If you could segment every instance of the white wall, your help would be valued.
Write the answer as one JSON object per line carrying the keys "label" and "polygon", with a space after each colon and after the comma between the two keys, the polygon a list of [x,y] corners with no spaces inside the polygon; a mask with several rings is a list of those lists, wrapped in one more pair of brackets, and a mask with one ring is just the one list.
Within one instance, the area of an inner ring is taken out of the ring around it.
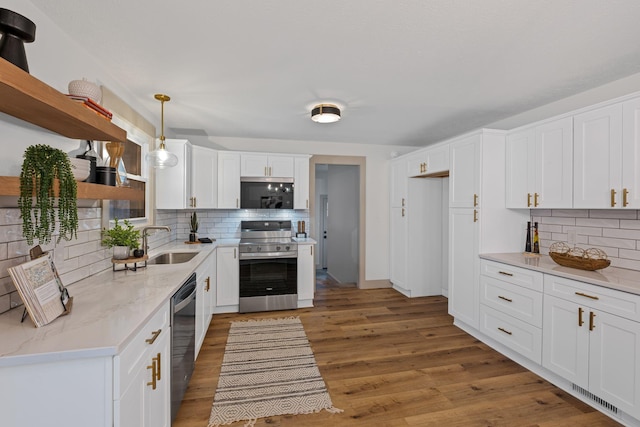
{"label": "white wall", "polygon": [[389,280],[389,162],[393,153],[404,154],[414,150],[418,147],[387,146],[363,144],[259,139],[231,138],[210,137],[213,146],[230,150],[268,152],[277,152],[299,154],[358,156],[366,156],[366,180],[365,184],[366,200],[366,244],[365,249],[366,263],[365,280]]}

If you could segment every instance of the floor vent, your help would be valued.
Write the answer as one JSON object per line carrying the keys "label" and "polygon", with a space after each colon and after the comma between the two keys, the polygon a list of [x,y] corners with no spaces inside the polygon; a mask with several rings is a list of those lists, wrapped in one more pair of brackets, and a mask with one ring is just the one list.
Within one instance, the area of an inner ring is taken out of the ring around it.
{"label": "floor vent", "polygon": [[613,414],[618,415],[618,408],[592,393],[575,384],[572,384],[573,390],[583,396],[596,403],[601,407],[607,411]]}

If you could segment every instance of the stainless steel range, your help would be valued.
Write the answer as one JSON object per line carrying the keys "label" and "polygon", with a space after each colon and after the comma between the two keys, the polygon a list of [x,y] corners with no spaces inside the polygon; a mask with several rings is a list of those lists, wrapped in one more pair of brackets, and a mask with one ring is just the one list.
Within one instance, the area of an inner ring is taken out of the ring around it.
{"label": "stainless steel range", "polygon": [[275,221],[241,221],[241,238],[239,246],[239,290],[240,294],[239,305],[239,312],[243,313],[248,312],[297,309],[297,243],[292,240],[292,221]]}

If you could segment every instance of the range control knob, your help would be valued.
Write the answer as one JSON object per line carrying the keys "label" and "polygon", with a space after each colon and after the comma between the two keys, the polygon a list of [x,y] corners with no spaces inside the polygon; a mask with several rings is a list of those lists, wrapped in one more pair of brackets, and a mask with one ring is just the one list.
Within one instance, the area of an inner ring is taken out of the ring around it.
{"label": "range control knob", "polygon": [[285,246],[285,251],[289,251],[290,250],[290,246]]}
{"label": "range control knob", "polygon": [[256,248],[257,251],[261,251],[262,249],[262,247],[258,246]]}
{"label": "range control knob", "polygon": [[281,251],[281,247],[280,246],[276,246],[276,251]]}

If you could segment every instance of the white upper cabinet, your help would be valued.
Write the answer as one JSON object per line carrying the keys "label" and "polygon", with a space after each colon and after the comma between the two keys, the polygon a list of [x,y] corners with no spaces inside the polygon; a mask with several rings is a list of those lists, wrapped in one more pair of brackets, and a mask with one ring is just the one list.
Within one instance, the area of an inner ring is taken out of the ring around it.
{"label": "white upper cabinet", "polygon": [[294,174],[294,209],[309,209],[309,193],[310,189],[309,180],[309,158],[305,156],[303,157],[295,157],[294,163],[295,167]]}
{"label": "white upper cabinet", "polygon": [[218,164],[217,151],[212,149],[198,146],[192,146],[192,159],[191,182],[192,194],[191,207],[204,209],[207,208],[217,208],[218,188],[217,184],[218,174]]}
{"label": "white upper cabinet", "polygon": [[219,152],[218,159],[218,208],[225,209],[235,209],[240,207],[240,154],[229,152]]}
{"label": "white upper cabinet", "polygon": [[514,133],[507,137],[506,156],[506,208],[572,208],[573,176],[572,172],[573,154],[573,143],[572,118],[569,117],[546,123],[533,128]]}
{"label": "white upper cabinet", "polygon": [[622,207],[622,134],[623,104],[619,103],[574,116],[574,208],[617,208]]}
{"label": "white upper cabinet", "polygon": [[243,153],[241,156],[241,177],[271,177],[290,178],[294,177],[294,156],[269,154]]}
{"label": "white upper cabinet", "polygon": [[480,183],[480,166],[481,162],[480,149],[480,142],[481,138],[477,135],[471,135],[451,144],[450,151],[451,169],[453,172],[450,177],[450,198],[449,203],[450,207],[478,207],[480,203],[479,193]]}
{"label": "white upper cabinet", "polygon": [[178,164],[173,167],[156,170],[156,209],[183,209],[191,207],[192,198],[191,181],[190,173],[191,169],[192,155],[191,153],[192,147],[188,140],[166,140],[165,145],[167,150],[175,154],[178,158]]}
{"label": "white upper cabinet", "polygon": [[449,170],[449,147],[447,145],[436,148],[423,150],[408,159],[408,173],[410,177],[447,175],[446,174]]}
{"label": "white upper cabinet", "polygon": [[640,209],[640,97],[623,103],[623,121],[622,172],[622,202],[619,206],[632,209]]}
{"label": "white upper cabinet", "polygon": [[392,161],[390,167],[391,171],[390,175],[391,183],[390,181],[391,199],[391,207],[405,207],[407,196],[407,185],[408,181],[407,170],[407,161],[403,159]]}

